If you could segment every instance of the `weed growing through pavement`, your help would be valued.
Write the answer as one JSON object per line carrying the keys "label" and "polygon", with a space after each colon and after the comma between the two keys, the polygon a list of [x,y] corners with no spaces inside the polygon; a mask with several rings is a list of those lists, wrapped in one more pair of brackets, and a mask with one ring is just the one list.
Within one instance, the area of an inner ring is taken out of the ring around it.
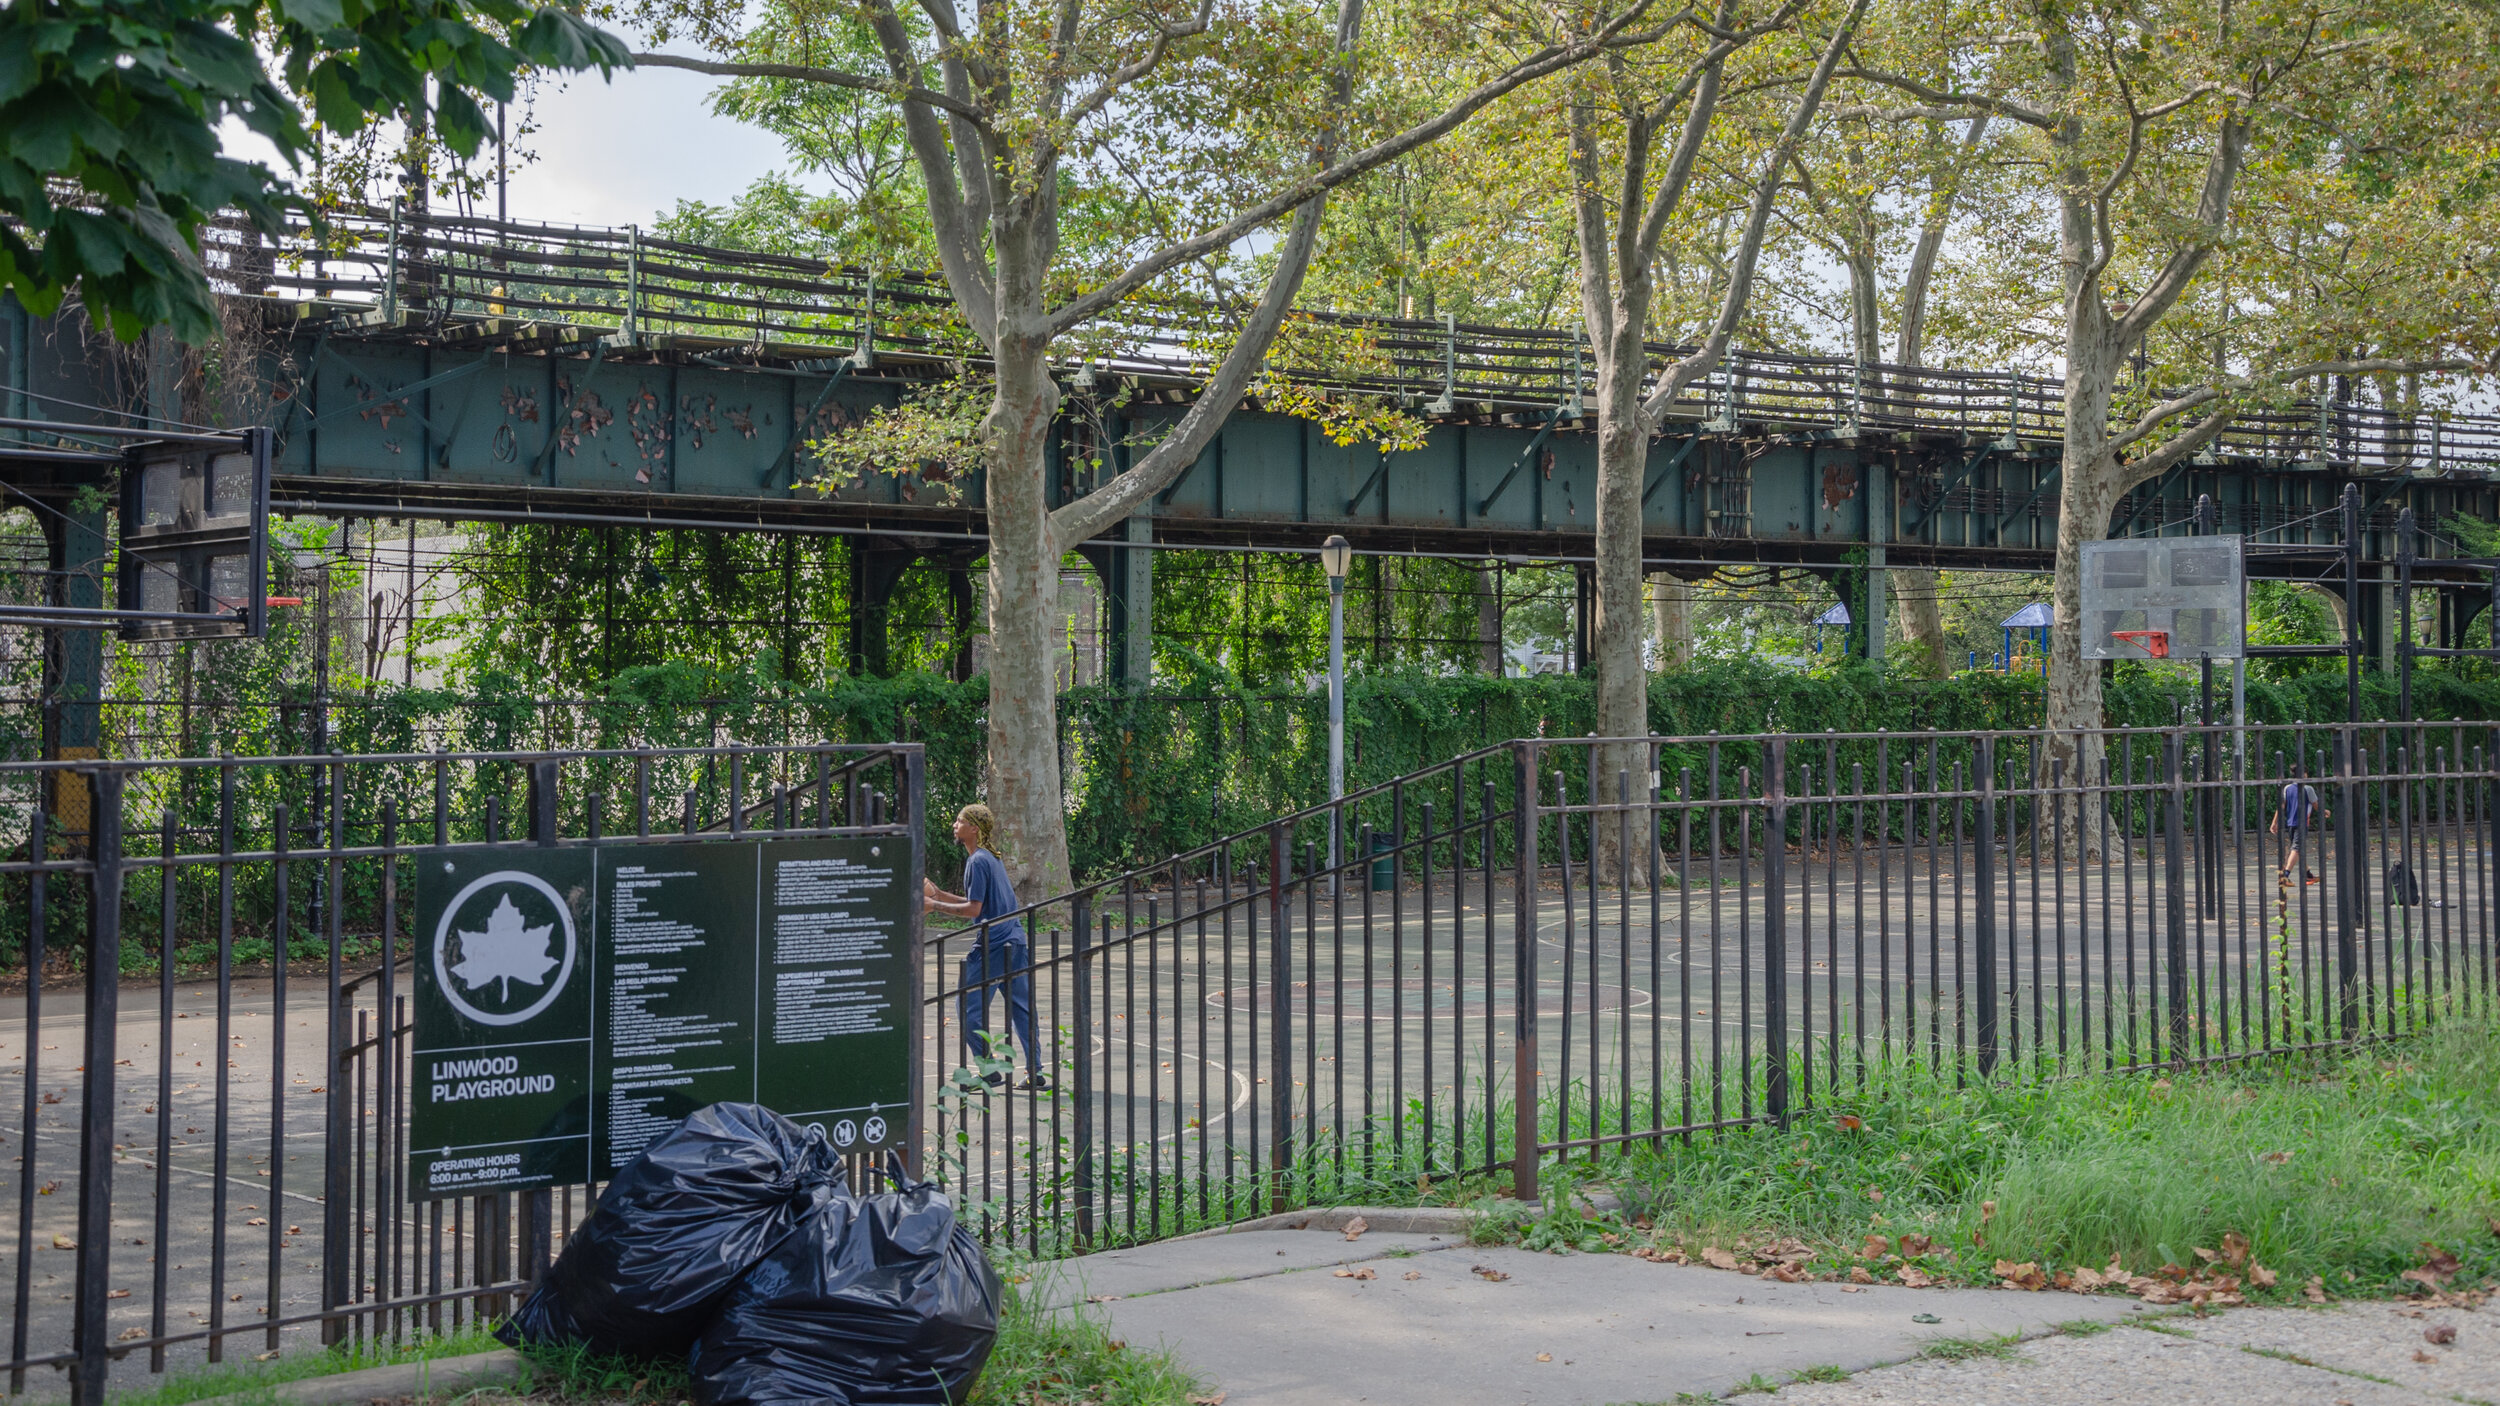
{"label": "weed growing through pavement", "polygon": [[1938,1337],[1920,1344],[1920,1356],[1943,1361],[1964,1361],[1982,1358],[2011,1359],[2019,1356],[2020,1334],[2008,1334],[1978,1338]]}

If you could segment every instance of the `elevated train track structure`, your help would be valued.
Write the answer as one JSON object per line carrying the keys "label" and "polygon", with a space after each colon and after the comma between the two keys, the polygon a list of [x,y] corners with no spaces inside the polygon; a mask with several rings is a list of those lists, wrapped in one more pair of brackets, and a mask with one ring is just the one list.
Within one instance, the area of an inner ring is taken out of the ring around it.
{"label": "elevated train track structure", "polygon": [[[208,262],[246,334],[238,343],[276,435],[273,506],[330,516],[722,528],[863,535],[854,589],[872,609],[918,556],[970,562],[983,544],[982,481],[943,482],[906,465],[823,489],[819,438],[979,359],[942,286],[925,277],[878,277],[815,259],[684,244],[641,232],[370,211],[337,217],[326,236],[268,244],[241,228],[216,231]],[[1596,486],[1590,363],[1577,332],[1311,312],[1290,326],[1271,367],[1297,385],[1390,399],[1431,424],[1425,445],[1404,453],[1337,444],[1313,421],[1246,405],[1187,474],[1106,539],[1083,548],[1105,575],[1115,633],[1144,622],[1151,554],[1130,548],[1306,549],[1339,532],[1364,551],[1566,563],[1590,556]],[[1676,404],[1650,459],[1645,557],[1693,578],[1732,564],[1802,568],[1843,584],[1861,621],[1882,616],[1885,567],[2048,570],[2057,532],[2061,387],[2051,379],[1741,350]],[[2185,532],[2198,497],[2213,498],[2220,528],[2264,546],[2257,571],[2341,589],[2339,495],[2358,483],[2371,563],[2355,623],[2383,651],[2400,512],[2433,530],[2453,515],[2500,520],[2500,415],[2403,414],[2328,397],[2239,416],[2208,450],[2127,496],[2108,527],[2113,536]],[[1097,444],[1114,465],[1183,414],[1225,329],[1215,306],[1134,303],[1090,333],[1062,379],[1069,403],[1049,485],[1055,502],[1092,491]],[[164,373],[106,375],[89,330],[34,318],[5,305],[11,418],[95,418],[94,405],[184,418]],[[2416,583],[2440,588],[2442,641],[2490,600],[2481,570],[2442,568],[2435,539],[2415,566]],[[46,460],[41,432],[9,432],[0,472],[32,493],[62,492],[79,467]]]}

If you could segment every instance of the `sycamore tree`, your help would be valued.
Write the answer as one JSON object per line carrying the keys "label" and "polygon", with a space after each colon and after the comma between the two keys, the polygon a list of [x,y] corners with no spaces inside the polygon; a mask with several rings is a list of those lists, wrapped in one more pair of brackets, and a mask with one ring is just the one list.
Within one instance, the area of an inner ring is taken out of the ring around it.
{"label": "sycamore tree", "polygon": [[[1992,136],[2034,178],[2026,207],[2001,211],[1989,236],[2031,261],[2000,284],[2015,296],[1983,317],[2001,330],[2046,324],[2041,350],[2064,371],[2064,418],[2048,715],[2053,754],[2082,775],[2098,753],[2087,730],[2102,725],[2100,672],[2082,658],[2079,552],[2106,533],[2120,496],[2206,447],[2240,409],[2324,376],[2460,373],[2488,363],[2487,317],[2465,310],[2455,275],[2490,254],[2439,237],[2366,239],[2391,205],[2431,201],[2478,142],[2471,125],[2489,120],[2491,21],[2468,5],[2295,0],[2241,7],[2140,0],[1896,0],[1883,11],[1846,75],[1893,98],[1888,116],[1907,123],[1989,116]],[[2244,247],[2252,215],[2294,190],[2307,192],[2313,237],[2330,245],[2361,236],[2378,254],[2375,304],[2304,305],[2282,261]]]}
{"label": "sycamore tree", "polygon": [[219,324],[199,251],[202,226],[229,210],[274,235],[302,202],[279,172],[221,154],[219,125],[236,120],[294,163],[314,151],[315,130],[353,134],[378,117],[399,116],[424,124],[460,155],[473,154],[492,129],[479,100],[508,100],[522,70],[611,69],[625,61],[625,45],[559,6],[496,0],[17,0],[0,11],[0,285],[40,317],[74,294],[97,324],[127,341],[160,324],[193,344],[211,340]]}
{"label": "sycamore tree", "polygon": [[[757,82],[866,95],[893,108],[917,170],[936,256],[980,367],[985,409],[964,461],[982,471],[989,536],[988,799],[1002,820],[1000,854],[1028,894],[1056,894],[1069,885],[1053,668],[1060,562],[1072,548],[1118,525],[1189,467],[1259,375],[1312,259],[1327,192],[1431,143],[1506,94],[1600,54],[1654,38],[1637,3],[1599,22],[1487,0],[1434,0],[1449,64],[1468,77],[1451,99],[1419,119],[1384,128],[1357,99],[1376,60],[1365,46],[1365,0],[1342,0],[1333,16],[1261,0],[1169,0],[1105,7],[1074,0],[985,0],[968,10],[949,0],[766,0],[648,0],[635,14],[655,37],[692,39],[709,57],[641,53],[638,62]],[[1044,486],[1069,376],[1105,348],[1105,328],[1141,299],[1212,293],[1226,318],[1196,399],[1161,438],[1108,460],[1093,491],[1053,508]],[[1116,190],[1132,193],[1121,227],[1070,240],[1069,193]],[[1245,293],[1245,267],[1263,272]]]}
{"label": "sycamore tree", "polygon": [[[1795,234],[1777,290],[1789,298],[1814,298],[1824,284],[1798,255],[1816,258],[1843,271],[1845,304],[1829,317],[1847,339],[1870,420],[1912,413],[1922,391],[1914,370],[1926,364],[1928,310],[1947,236],[1966,224],[1975,198],[1984,200],[1994,185],[1985,141],[1991,117],[1985,111],[1962,121],[1891,122],[1877,109],[1845,103],[1830,106],[1805,150],[1781,215]],[[1889,583],[1904,641],[1891,667],[1934,678],[1947,672],[1951,652],[1940,611],[1938,573],[1931,568],[1891,567]],[[1867,619],[1863,628],[1880,631],[1885,622]]]}
{"label": "sycamore tree", "polygon": [[[1793,0],[1750,11],[1738,0],[1723,0],[1674,43],[1610,56],[1576,75],[1567,109],[1569,194],[1577,246],[1580,308],[1594,356],[1597,454],[1595,600],[1590,641],[1597,674],[1596,728],[1606,738],[1647,736],[1642,499],[1649,449],[1676,398],[1718,364],[1744,316],[1782,178],[1806,134],[1867,0],[1821,18],[1821,35],[1801,36],[1807,0]],[[1738,166],[1752,167],[1750,198],[1719,285],[1719,307],[1700,332],[1698,349],[1655,369],[1652,360],[1659,262],[1706,150],[1740,129],[1721,110],[1731,58],[1758,45],[1765,49],[1763,73],[1751,83],[1765,98],[1796,88],[1775,134]],[[1601,747],[1595,770],[1601,784],[1649,769],[1639,743]],[[1800,65],[1777,51],[1777,39],[1820,39]],[[1608,871],[1624,869],[1621,855],[1602,849],[1597,862]]]}

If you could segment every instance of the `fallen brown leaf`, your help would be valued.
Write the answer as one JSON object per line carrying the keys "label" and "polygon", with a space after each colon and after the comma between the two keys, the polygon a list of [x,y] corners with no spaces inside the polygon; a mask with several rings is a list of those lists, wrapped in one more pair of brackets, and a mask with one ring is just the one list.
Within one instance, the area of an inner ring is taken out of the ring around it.
{"label": "fallen brown leaf", "polygon": [[1359,1239],[1369,1228],[1366,1219],[1360,1216],[1355,1216],[1344,1226],[1343,1239],[1350,1242]]}
{"label": "fallen brown leaf", "polygon": [[135,1340],[148,1336],[148,1330],[144,1327],[133,1327],[124,1330],[119,1336],[119,1340]]}
{"label": "fallen brown leaf", "polygon": [[2028,1291],[2038,1291],[2046,1286],[2047,1281],[2036,1262],[2013,1262],[1999,1259],[1994,1266],[1994,1272],[2004,1284]]}
{"label": "fallen brown leaf", "polygon": [[1875,1282],[1874,1276],[1862,1265],[1851,1269],[1849,1275],[1850,1282],[1854,1284],[1869,1284]]}
{"label": "fallen brown leaf", "polygon": [[247,1220],[247,1225],[254,1226],[264,1226],[268,1223],[266,1218],[262,1217],[254,1217]]}
{"label": "fallen brown leaf", "polygon": [[1506,1272],[1480,1265],[1471,1266],[1471,1272],[1490,1282],[1504,1282],[1510,1277]]}
{"label": "fallen brown leaf", "polygon": [[1712,1267],[1724,1270],[1732,1270],[1738,1268],[1739,1263],[1735,1256],[1727,1251],[1716,1246],[1705,1246],[1701,1253],[1702,1260]]}
{"label": "fallen brown leaf", "polygon": [[1983,1226],[1991,1222],[1997,1208],[1997,1203],[1992,1200],[1982,1202],[1982,1222]]}
{"label": "fallen brown leaf", "polygon": [[1187,1399],[1189,1406],[1222,1406],[1227,1399],[1228,1393],[1220,1391],[1210,1395],[1190,1395]]}
{"label": "fallen brown leaf", "polygon": [[2432,1355],[2419,1349],[2415,1349],[2412,1354],[2413,1360],[2419,1363],[2430,1363],[2436,1360]]}
{"label": "fallen brown leaf", "polygon": [[1334,1277],[1362,1280],[1370,1280],[1376,1278],[1375,1272],[1370,1267],[1359,1267],[1355,1268],[1339,1267],[1334,1272]]}
{"label": "fallen brown leaf", "polygon": [[1409,1270],[1401,1277],[1407,1281],[1413,1281],[1420,1280],[1423,1276],[1419,1270]]}
{"label": "fallen brown leaf", "polygon": [[1892,1243],[1888,1237],[1870,1234],[1864,1237],[1859,1257],[1872,1260],[1880,1259],[1890,1252]]}
{"label": "fallen brown leaf", "polygon": [[1840,1292],[1847,1293],[1858,1293],[1863,1292],[1862,1288],[1854,1284],[1840,1286]]}
{"label": "fallen brown leaf", "polygon": [[73,1250],[77,1248],[77,1242],[68,1235],[56,1233],[52,1238],[52,1244],[55,1249],[66,1250]]}
{"label": "fallen brown leaf", "polygon": [[2262,1155],[2261,1160],[2271,1164],[2281,1165],[2288,1162],[2293,1154],[2288,1151],[2272,1151]]}
{"label": "fallen brown leaf", "polygon": [[2085,1293],[2097,1292],[2110,1281],[2100,1272],[2087,1267],[2079,1266],[2071,1274],[2070,1287],[2074,1292]]}
{"label": "fallen brown leaf", "polygon": [[1553,1360],[1551,1354],[1542,1352],[1537,1354],[1535,1360],[1541,1363],[1549,1363]]}
{"label": "fallen brown leaf", "polygon": [[131,1291],[126,1289],[110,1290],[106,1295],[106,1299],[125,1299],[131,1297]]}
{"label": "fallen brown leaf", "polygon": [[2303,1287],[2303,1295],[2309,1303],[2320,1304],[2327,1302],[2327,1296],[2324,1290],[2322,1278],[2318,1276],[2312,1276]]}
{"label": "fallen brown leaf", "polygon": [[2257,1287],[2266,1288],[2276,1287],[2278,1277],[2274,1271],[2260,1264],[2252,1263],[2250,1270],[2250,1282]]}
{"label": "fallen brown leaf", "polygon": [[1903,1285],[1914,1288],[1926,1287],[1934,1283],[1933,1278],[1914,1265],[1904,1265],[1897,1271],[1897,1276]]}
{"label": "fallen brown leaf", "polygon": [[2236,1268],[2245,1264],[2249,1260],[2251,1247],[2247,1237],[2236,1231],[2229,1231],[2224,1234],[2222,1245],[2222,1257],[2224,1262]]}
{"label": "fallen brown leaf", "polygon": [[1905,1259],[1918,1257],[1930,1253],[1933,1243],[1930,1237],[1919,1234],[1904,1234],[1899,1240],[1899,1253]]}
{"label": "fallen brown leaf", "polygon": [[2424,1337],[2427,1342],[2436,1345],[2449,1345],[2456,1341],[2458,1334],[2455,1325],[2442,1323],[2435,1325],[2425,1330]]}

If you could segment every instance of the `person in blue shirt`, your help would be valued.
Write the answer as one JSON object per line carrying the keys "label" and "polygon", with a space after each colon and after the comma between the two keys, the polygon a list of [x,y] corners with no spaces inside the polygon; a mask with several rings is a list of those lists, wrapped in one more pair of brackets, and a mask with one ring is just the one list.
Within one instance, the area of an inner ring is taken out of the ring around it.
{"label": "person in blue shirt", "polygon": [[[964,956],[959,976],[960,1027],[967,1050],[995,1055],[1000,1047],[987,1026],[989,1001],[1003,986],[1015,1045],[1021,1049],[1028,1071],[1027,1088],[1048,1089],[1050,1083],[1040,1067],[1041,1051],[1035,1032],[1029,943],[1017,913],[1020,907],[1004,865],[991,848],[995,822],[989,807],[975,804],[964,807],[957,816],[952,833],[968,853],[964,873],[965,893],[951,894],[924,878],[924,907],[929,911],[990,924],[984,937]],[[992,1072],[985,1079],[992,1086],[1003,1084],[1004,1074]]]}
{"label": "person in blue shirt", "polygon": [[2307,885],[2320,883],[2317,873],[2306,869],[2301,860],[2304,831],[2323,824],[2330,817],[2315,788],[2303,782],[2300,761],[2296,757],[2289,760],[2276,816],[2268,828],[2283,837],[2284,853],[2279,872],[2279,884],[2288,888],[2293,870],[2299,868]]}

